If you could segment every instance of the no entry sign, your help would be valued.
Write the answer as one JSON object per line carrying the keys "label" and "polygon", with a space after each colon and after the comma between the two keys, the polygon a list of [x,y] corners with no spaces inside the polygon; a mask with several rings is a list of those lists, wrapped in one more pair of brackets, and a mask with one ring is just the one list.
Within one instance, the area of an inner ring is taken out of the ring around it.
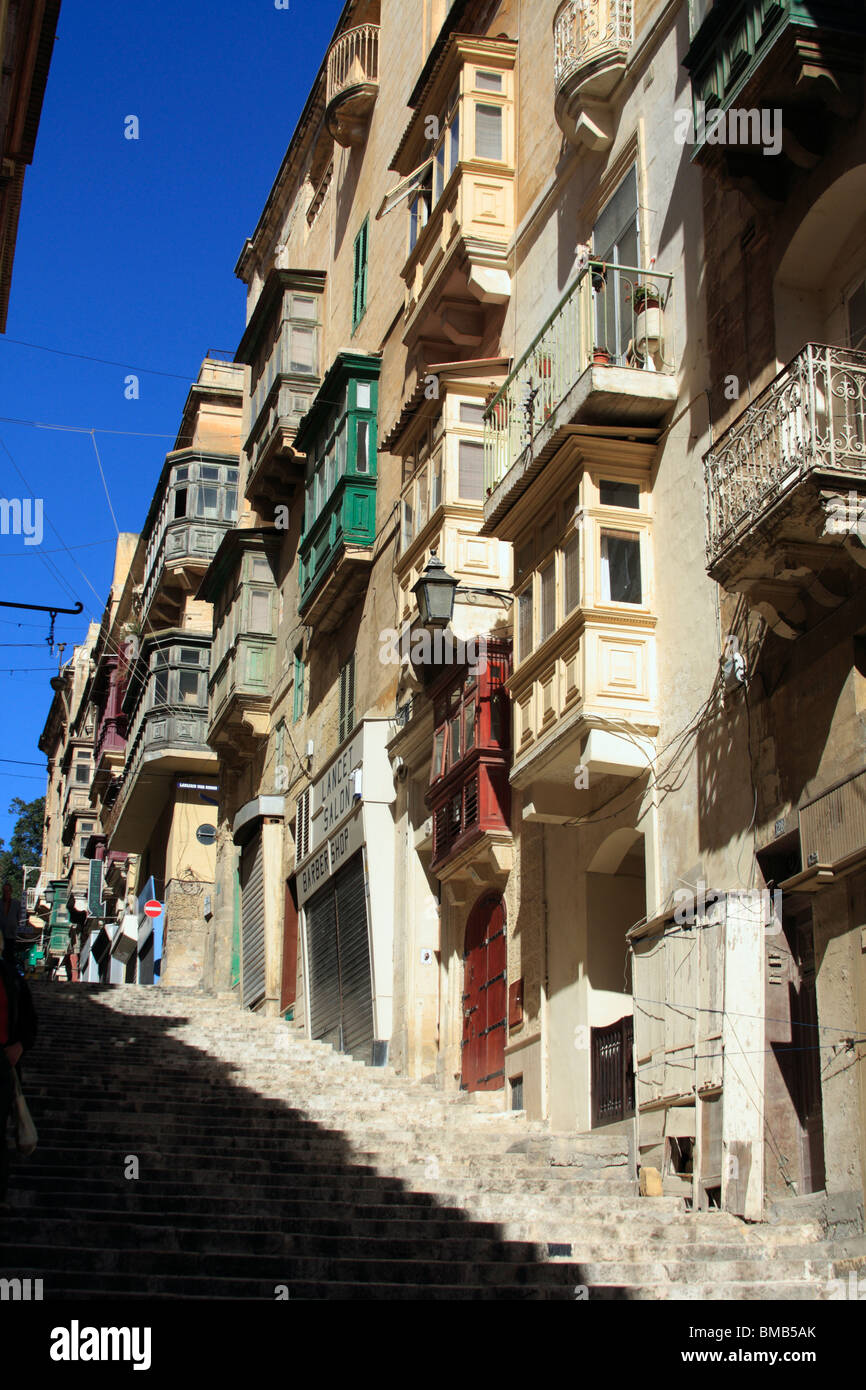
{"label": "no entry sign", "polygon": [[150,918],[155,918],[161,915],[163,911],[163,904],[155,900],[149,900],[144,906],[143,910],[146,916]]}

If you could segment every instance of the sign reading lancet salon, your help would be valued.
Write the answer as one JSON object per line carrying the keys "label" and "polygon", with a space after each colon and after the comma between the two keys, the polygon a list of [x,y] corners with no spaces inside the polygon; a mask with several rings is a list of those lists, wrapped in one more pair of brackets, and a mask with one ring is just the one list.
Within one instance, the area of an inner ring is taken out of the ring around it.
{"label": "sign reading lancet salon", "polygon": [[363,815],[359,806],[354,816],[345,822],[305,863],[298,872],[297,878],[299,906],[324,885],[327,881],[364,843]]}

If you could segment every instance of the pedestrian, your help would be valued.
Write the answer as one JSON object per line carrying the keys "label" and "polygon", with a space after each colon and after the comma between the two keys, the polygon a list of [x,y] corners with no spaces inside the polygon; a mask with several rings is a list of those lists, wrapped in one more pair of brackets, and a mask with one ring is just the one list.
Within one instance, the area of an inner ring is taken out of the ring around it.
{"label": "pedestrian", "polygon": [[13,946],[6,947],[0,933],[0,1215],[7,1214],[10,1209],[6,1200],[7,1194],[9,1161],[6,1140],[6,1126],[15,1105],[15,1090],[14,1075],[17,1070],[20,1081],[20,1062],[23,1055],[31,1049],[35,1041],[37,1028],[35,1012],[29,988],[17,971]]}
{"label": "pedestrian", "polygon": [[14,942],[17,936],[20,923],[20,902],[12,897],[12,887],[8,880],[3,884],[2,895],[2,900],[0,900],[0,933],[6,941]]}

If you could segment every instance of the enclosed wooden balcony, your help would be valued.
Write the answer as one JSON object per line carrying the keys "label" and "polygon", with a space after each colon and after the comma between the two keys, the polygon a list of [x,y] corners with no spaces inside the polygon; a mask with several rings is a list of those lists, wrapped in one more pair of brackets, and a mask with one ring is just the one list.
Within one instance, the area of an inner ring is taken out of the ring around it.
{"label": "enclosed wooden balcony", "polygon": [[335,140],[345,148],[363,143],[370,115],[376,100],[379,84],[379,25],[365,24],[342,33],[332,46],[327,56],[326,123]]}
{"label": "enclosed wooden balcony", "polygon": [[555,67],[555,115],[558,124],[570,142],[597,150],[607,149],[612,142],[614,130],[609,99],[624,73],[633,39],[634,19],[632,0],[566,0],[557,13],[554,22]]}
{"label": "enclosed wooden balcony", "polygon": [[857,579],[857,566],[866,568],[866,353],[844,348],[810,343],[788,364],[718,440],[705,457],[708,572],[729,591],[743,592],[782,637],[795,637],[810,624],[815,604],[824,612],[842,602]]}
{"label": "enclosed wooden balcony", "polygon": [[[866,40],[866,12],[863,5],[822,0],[733,0],[712,6],[693,38],[683,64],[691,74],[694,111],[693,159],[711,170],[722,182],[738,187],[757,204],[778,202],[786,198],[797,169],[808,170],[817,163],[828,146],[834,121],[850,122],[862,103],[862,69]],[[759,123],[772,117],[777,129]],[[765,147],[772,141],[770,158]]]}

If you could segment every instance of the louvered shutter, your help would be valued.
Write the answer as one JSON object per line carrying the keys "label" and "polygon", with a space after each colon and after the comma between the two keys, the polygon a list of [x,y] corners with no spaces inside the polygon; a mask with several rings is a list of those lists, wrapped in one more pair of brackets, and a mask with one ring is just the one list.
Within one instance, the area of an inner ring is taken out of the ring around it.
{"label": "louvered shutter", "polygon": [[252,1008],[265,997],[265,940],[263,859],[262,838],[259,833],[243,850],[241,865],[241,889],[242,895],[241,914],[242,936],[242,1000],[245,1007]]}

